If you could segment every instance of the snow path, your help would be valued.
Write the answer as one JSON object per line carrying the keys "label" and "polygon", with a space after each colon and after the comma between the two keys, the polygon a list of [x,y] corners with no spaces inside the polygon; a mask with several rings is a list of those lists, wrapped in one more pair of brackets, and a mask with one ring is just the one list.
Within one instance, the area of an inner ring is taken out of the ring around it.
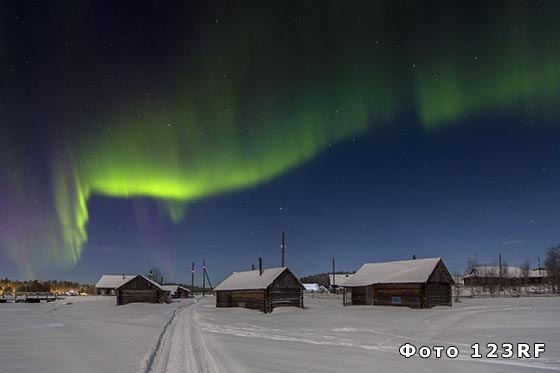
{"label": "snow path", "polygon": [[147,372],[219,372],[213,358],[208,349],[200,330],[199,315],[196,311],[197,304],[188,304],[177,309],[169,324],[165,327],[155,351],[155,356],[152,362],[148,366]]}

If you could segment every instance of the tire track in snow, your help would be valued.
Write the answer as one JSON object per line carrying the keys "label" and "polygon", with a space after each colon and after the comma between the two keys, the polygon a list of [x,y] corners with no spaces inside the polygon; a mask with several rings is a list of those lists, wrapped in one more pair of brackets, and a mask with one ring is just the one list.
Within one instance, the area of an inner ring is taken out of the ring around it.
{"label": "tire track in snow", "polygon": [[162,333],[145,372],[210,372],[214,373],[219,371],[200,331],[199,324],[199,317],[195,309],[194,303],[189,305],[179,308]]}
{"label": "tire track in snow", "polygon": [[[198,325],[208,332],[219,334],[223,334],[246,338],[252,338],[285,342],[293,342],[318,346],[324,346],[350,348],[358,348],[370,351],[375,351],[387,354],[387,353],[400,356],[399,351],[399,347],[412,339],[416,341],[414,344],[419,346],[423,344],[416,338],[383,332],[376,332],[368,329],[366,332],[389,336],[389,339],[376,344],[364,344],[348,338],[340,338],[340,336],[332,336],[320,335],[315,333],[299,332],[294,330],[283,333],[278,333],[278,329],[270,329],[262,327],[243,327],[228,325],[222,325],[206,322],[198,322]],[[496,360],[488,359],[474,359],[470,357],[472,350],[460,348],[460,353],[455,361],[474,362],[502,367],[511,366],[521,368],[527,368],[533,370],[543,370],[560,371],[560,367],[534,360],[500,359]],[[355,328],[339,328],[332,331],[355,331]],[[453,342],[447,342],[451,345],[460,346],[468,346],[464,344]],[[434,340],[424,343],[427,345],[434,345]],[[394,343],[388,345],[390,339]],[[417,355],[415,358],[421,359]]]}
{"label": "tire track in snow", "polygon": [[173,315],[170,319],[165,325],[152,352],[150,354],[146,363],[146,368],[145,372],[148,373],[152,371],[153,366],[155,358],[161,346],[163,338],[166,333],[168,328],[176,317],[178,311],[185,307],[191,306],[193,304],[189,304],[180,307],[174,310]]}

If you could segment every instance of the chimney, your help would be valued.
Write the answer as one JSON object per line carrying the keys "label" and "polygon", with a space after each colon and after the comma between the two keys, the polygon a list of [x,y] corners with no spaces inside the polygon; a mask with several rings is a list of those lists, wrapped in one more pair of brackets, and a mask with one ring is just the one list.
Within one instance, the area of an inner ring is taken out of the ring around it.
{"label": "chimney", "polygon": [[262,257],[259,257],[259,276],[261,276],[263,271],[262,264]]}
{"label": "chimney", "polygon": [[416,256],[417,255],[413,254],[412,259],[415,260],[416,260]]}
{"label": "chimney", "polygon": [[122,274],[122,279],[124,280],[126,278],[125,274]]}

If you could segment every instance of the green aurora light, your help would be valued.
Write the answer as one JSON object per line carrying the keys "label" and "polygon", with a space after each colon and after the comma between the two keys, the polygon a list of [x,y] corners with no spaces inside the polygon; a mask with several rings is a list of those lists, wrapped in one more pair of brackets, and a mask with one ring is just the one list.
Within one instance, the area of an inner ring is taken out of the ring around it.
{"label": "green aurora light", "polygon": [[[394,26],[386,8],[373,5],[363,23],[357,22],[352,10],[329,5],[316,9],[302,4],[303,22],[285,26],[288,13],[260,10],[251,22],[233,26],[214,22],[210,11],[200,25],[199,34],[205,36],[190,41],[188,46],[176,46],[173,76],[179,87],[163,101],[132,94],[127,101],[114,104],[95,118],[95,131],[86,137],[80,132],[72,133],[66,147],[56,150],[53,163],[53,190],[58,232],[45,240],[46,246],[57,247],[56,262],[71,265],[78,263],[87,240],[88,200],[93,194],[120,198],[149,197],[160,201],[174,223],[180,222],[190,201],[261,184],[311,159],[333,144],[369,133],[374,125],[394,123],[400,110],[416,111],[425,131],[433,131],[468,115],[478,115],[498,109],[504,112],[520,112],[529,116],[546,115],[560,99],[560,33],[552,15],[536,20],[505,7],[502,18],[484,20],[482,31],[467,25],[461,32],[450,33],[451,26],[442,21],[434,24],[423,18],[406,19]],[[528,27],[538,21],[550,26],[545,30]],[[257,18],[263,26],[257,33],[254,28]],[[29,259],[13,258],[20,264]]]}

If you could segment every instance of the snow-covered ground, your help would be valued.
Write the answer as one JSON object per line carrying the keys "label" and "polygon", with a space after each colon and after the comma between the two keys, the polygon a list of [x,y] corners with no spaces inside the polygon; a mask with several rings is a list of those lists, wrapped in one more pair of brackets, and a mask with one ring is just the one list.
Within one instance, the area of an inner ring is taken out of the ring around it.
{"label": "snow-covered ground", "polygon": [[0,304],[0,372],[135,372],[144,371],[150,357],[150,352],[155,349],[158,338],[179,304],[134,304],[123,306],[115,306],[115,297],[69,297],[55,302],[35,304],[17,303]]}
{"label": "snow-covered ground", "polygon": [[[48,304],[0,304],[0,372],[322,372],[345,372],[399,371],[432,372],[437,370],[455,372],[509,372],[560,371],[560,298],[466,299],[452,307],[438,307],[428,310],[388,307],[355,306],[343,307],[341,299],[326,297],[305,298],[306,309],[275,309],[271,315],[239,308],[215,309],[213,296],[201,299],[196,303],[186,300],[168,305],[132,304],[116,307],[112,297],[71,298]],[[484,356],[488,351],[486,344],[546,343],[545,351],[540,358],[471,358],[473,343],[479,343]],[[407,359],[399,354],[399,347],[406,343],[421,346],[457,346],[460,354],[456,359],[431,357],[426,359],[416,356]]]}

